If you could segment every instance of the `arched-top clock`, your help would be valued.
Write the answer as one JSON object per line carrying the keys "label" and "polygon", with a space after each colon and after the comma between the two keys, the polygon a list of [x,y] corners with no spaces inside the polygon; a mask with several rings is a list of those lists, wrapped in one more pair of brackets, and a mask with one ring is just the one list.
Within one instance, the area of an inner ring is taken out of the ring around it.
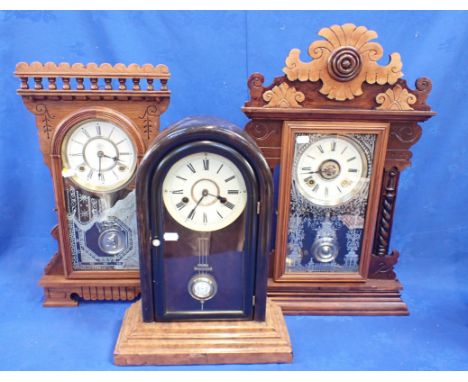
{"label": "arched-top clock", "polygon": [[[35,114],[42,152],[53,177],[58,224],[53,230],[53,236],[58,239],[59,250],[49,263],[40,282],[45,290],[44,306],[76,306],[75,296],[88,300],[132,300],[139,294],[138,247],[134,190],[136,169],[151,139],[157,135],[159,128],[159,117],[168,106],[170,93],[167,88],[167,81],[170,75],[166,65],[97,65],[40,63],[36,62],[31,64],[21,63],[17,65],[15,75],[21,79],[21,85],[18,91],[28,109]],[[155,88],[155,80],[161,85]]]}
{"label": "arched-top clock", "polygon": [[212,118],[188,118],[170,127],[158,136],[142,161],[137,174],[137,198],[143,316],[144,321],[211,319],[218,318],[231,319],[264,320],[265,314],[268,248],[271,223],[272,204],[272,178],[266,162],[253,141],[245,132],[224,121]]}

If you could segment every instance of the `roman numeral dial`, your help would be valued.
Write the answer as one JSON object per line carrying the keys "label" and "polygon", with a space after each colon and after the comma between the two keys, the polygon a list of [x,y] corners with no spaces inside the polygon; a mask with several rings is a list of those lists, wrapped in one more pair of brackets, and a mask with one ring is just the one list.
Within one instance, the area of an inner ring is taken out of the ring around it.
{"label": "roman numeral dial", "polygon": [[[295,184],[301,194],[314,204],[321,206],[336,206],[348,201],[360,193],[368,177],[368,169],[369,165],[359,142],[350,136],[340,135],[318,135],[318,139],[314,134],[310,134],[309,143],[305,143],[300,152],[297,151],[298,159],[295,163],[293,171],[295,179]],[[300,142],[304,142],[303,134]]]}
{"label": "roman numeral dial", "polygon": [[104,192],[113,191],[122,187],[132,178],[136,168],[137,153],[133,141],[123,128],[109,121],[96,119],[81,122],[69,131],[64,140],[62,148],[63,177],[69,177],[77,184],[86,190]]}
{"label": "roman numeral dial", "polygon": [[182,158],[175,162],[165,176],[163,183],[163,199],[166,212],[179,224],[191,230],[208,232],[222,229],[235,222],[245,209],[247,198],[247,191],[244,177],[233,161],[218,154],[207,152],[198,152]]}

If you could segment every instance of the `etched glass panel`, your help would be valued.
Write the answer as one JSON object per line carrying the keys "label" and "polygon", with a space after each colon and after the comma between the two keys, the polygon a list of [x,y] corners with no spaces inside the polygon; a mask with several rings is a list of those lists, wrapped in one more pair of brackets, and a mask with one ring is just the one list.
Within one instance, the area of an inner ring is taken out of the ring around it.
{"label": "etched glass panel", "polygon": [[301,133],[294,135],[295,144],[293,161],[286,264],[286,272],[357,272],[359,268],[360,254],[369,193],[369,189],[376,138],[376,134],[345,134]]}
{"label": "etched glass panel", "polygon": [[136,217],[135,190],[113,201],[116,197],[115,193],[99,196],[93,193],[85,191],[67,182],[66,191],[67,216],[72,257],[72,270],[137,270],[139,266],[138,255],[138,241]]}

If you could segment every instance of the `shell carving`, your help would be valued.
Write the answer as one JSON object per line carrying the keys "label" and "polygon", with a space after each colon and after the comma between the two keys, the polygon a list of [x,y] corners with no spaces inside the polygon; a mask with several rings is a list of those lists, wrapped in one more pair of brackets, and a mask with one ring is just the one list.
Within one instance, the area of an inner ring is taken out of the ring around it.
{"label": "shell carving", "polygon": [[271,90],[266,91],[263,95],[263,99],[269,103],[264,106],[265,107],[294,108],[301,108],[300,102],[304,101],[305,97],[303,93],[298,91],[293,87],[289,87],[288,84],[283,82],[278,86],[276,86]]}
{"label": "shell carving", "polygon": [[300,49],[292,49],[286,59],[286,65],[283,70],[289,80],[310,81],[314,82],[321,80],[323,85],[319,91],[330,99],[341,101],[352,99],[363,94],[362,85],[365,82],[372,84],[376,83],[380,85],[393,84],[403,76],[401,59],[399,53],[391,53],[389,65],[381,66],[376,62],[383,56],[383,49],[380,44],[371,41],[377,37],[377,33],[362,26],[357,27],[353,24],[345,24],[341,26],[335,25],[320,30],[319,35],[326,39],[313,42],[309,47],[308,53],[313,60],[309,62],[300,61]]}
{"label": "shell carving", "polygon": [[396,110],[400,111],[407,110],[415,110],[410,106],[416,103],[417,99],[415,95],[408,92],[408,90],[403,88],[399,85],[394,86],[396,87],[389,89],[384,93],[381,93],[376,96],[376,102],[382,106],[377,107],[378,110]]}

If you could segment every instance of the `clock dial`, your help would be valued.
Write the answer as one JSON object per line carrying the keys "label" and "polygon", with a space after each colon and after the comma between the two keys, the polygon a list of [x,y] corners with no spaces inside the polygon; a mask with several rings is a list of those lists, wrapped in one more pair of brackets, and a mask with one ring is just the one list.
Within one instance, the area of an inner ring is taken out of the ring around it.
{"label": "clock dial", "polygon": [[187,228],[196,231],[202,231],[206,232],[219,230],[233,223],[241,214],[245,208],[247,199],[246,185],[243,176],[235,164],[228,159],[217,154],[206,152],[199,152],[187,156],[176,162],[169,170],[163,181],[163,198],[167,211],[178,223]]}
{"label": "clock dial", "polygon": [[111,122],[103,120],[88,120],[76,126],[65,139],[62,150],[63,176],[69,177],[76,183],[86,190],[102,192],[118,189],[127,183],[135,172],[137,156],[135,147],[131,139],[122,128]]}
{"label": "clock dial", "polygon": [[[314,204],[322,206],[337,206],[351,199],[361,191],[367,177],[367,162],[364,154],[358,143],[347,137],[335,135],[324,136],[313,142],[300,154],[295,169],[295,181],[299,191]],[[306,136],[298,136],[297,141],[308,137]]]}

